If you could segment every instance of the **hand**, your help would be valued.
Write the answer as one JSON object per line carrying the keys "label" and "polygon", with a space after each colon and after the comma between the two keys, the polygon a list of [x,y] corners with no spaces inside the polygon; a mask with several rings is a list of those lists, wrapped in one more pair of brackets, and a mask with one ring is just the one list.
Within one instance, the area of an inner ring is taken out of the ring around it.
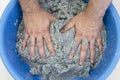
{"label": "hand", "polygon": [[[84,63],[87,49],[88,49],[88,45],[86,45],[84,41],[82,41],[87,39],[89,43],[90,53],[90,59],[91,63],[94,63],[95,47],[95,42],[97,42],[99,47],[99,51],[102,52],[102,45],[101,34],[100,34],[103,24],[103,23],[102,19],[94,19],[93,17],[89,16],[84,12],[82,12],[80,13],[73,18],[66,26],[67,27],[65,27],[60,31],[63,32],[64,32],[72,28],[73,27],[75,27],[76,30],[75,39],[77,47],[78,47],[81,41],[81,45],[80,60],[80,65],[82,65]],[[75,54],[75,50],[71,51],[71,52],[69,56],[70,60]]]}
{"label": "hand", "polygon": [[34,55],[35,43],[38,48],[39,52],[41,58],[44,59],[45,57],[44,50],[43,39],[44,37],[44,41],[45,40],[49,50],[52,55],[55,55],[54,46],[53,48],[52,40],[51,40],[49,31],[50,23],[55,20],[57,19],[52,15],[45,11],[41,9],[36,11],[35,11],[31,13],[23,13],[24,25],[25,25],[24,36],[25,34],[23,42],[22,46],[23,44],[23,49],[27,48],[26,47],[26,43],[28,38],[30,38],[30,55],[32,60],[34,59]]}

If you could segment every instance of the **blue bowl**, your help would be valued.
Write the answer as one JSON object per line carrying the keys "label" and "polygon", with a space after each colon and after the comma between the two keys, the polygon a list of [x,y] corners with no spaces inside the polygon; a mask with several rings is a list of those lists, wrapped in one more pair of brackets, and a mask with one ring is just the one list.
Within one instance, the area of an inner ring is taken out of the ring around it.
{"label": "blue bowl", "polygon": [[[16,80],[39,80],[42,78],[38,76],[34,76],[29,73],[29,66],[21,60],[17,53],[16,46],[16,35],[19,23],[20,23],[22,16],[22,12],[19,5],[18,0],[11,0],[11,1],[7,7],[4,13],[0,22],[0,52],[1,58],[3,62],[7,69],[10,73],[15,79]],[[104,22],[106,26],[107,34],[107,48],[106,48],[102,59],[99,65],[94,69],[90,71],[90,75],[86,78],[81,78],[71,79],[74,80],[105,80],[112,71],[116,65],[120,56],[120,32],[119,34],[120,28],[120,24],[119,17],[117,13],[117,12],[112,4],[111,4],[104,17]]]}

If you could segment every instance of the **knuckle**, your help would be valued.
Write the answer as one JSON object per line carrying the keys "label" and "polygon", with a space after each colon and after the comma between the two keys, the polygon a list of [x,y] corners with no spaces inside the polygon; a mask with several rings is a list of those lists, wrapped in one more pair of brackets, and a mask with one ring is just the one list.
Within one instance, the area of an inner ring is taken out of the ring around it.
{"label": "knuckle", "polygon": [[98,38],[98,42],[101,43],[102,42],[101,38]]}
{"label": "knuckle", "polygon": [[42,50],[40,50],[40,55],[43,56],[44,55],[44,51]]}
{"label": "knuckle", "polygon": [[25,29],[24,34],[28,34],[28,31],[26,30]]}
{"label": "knuckle", "polygon": [[42,32],[38,31],[36,33],[36,37],[40,37],[41,33]]}
{"label": "knuckle", "polygon": [[52,45],[48,45],[49,51],[52,52],[54,51],[54,49]]}
{"label": "knuckle", "polygon": [[45,55],[40,55],[40,56],[42,59],[45,58]]}
{"label": "knuckle", "polygon": [[22,41],[23,46],[24,45],[28,42],[24,39],[23,41]]}
{"label": "knuckle", "polygon": [[91,51],[90,55],[93,56],[94,56],[94,51]]}
{"label": "knuckle", "polygon": [[26,45],[24,44],[22,44],[22,46],[24,49]]}
{"label": "knuckle", "polygon": [[44,32],[43,34],[47,41],[48,39],[49,41],[50,34],[48,32]]}
{"label": "knuckle", "polygon": [[43,29],[43,33],[46,33],[44,34],[48,33],[49,30],[47,29]]}
{"label": "knuckle", "polygon": [[32,43],[30,45],[32,49],[34,46],[34,44]]}
{"label": "knuckle", "polygon": [[81,31],[80,33],[79,31],[78,36],[81,37],[82,35]]}
{"label": "knuckle", "polygon": [[99,46],[100,50],[102,51],[103,50],[102,46]]}
{"label": "knuckle", "polygon": [[23,42],[27,42],[27,37],[24,37],[23,40]]}
{"label": "knuckle", "polygon": [[49,49],[53,49],[53,47],[52,43],[49,43],[48,45]]}
{"label": "knuckle", "polygon": [[40,49],[44,48],[43,47],[43,46],[39,44],[38,47]]}
{"label": "knuckle", "polygon": [[34,37],[35,32],[34,31],[30,31],[29,34],[29,35],[33,35]]}
{"label": "knuckle", "polygon": [[94,48],[90,48],[91,53],[94,53]]}
{"label": "knuckle", "polygon": [[22,44],[26,43],[26,38],[24,38],[22,43],[24,43]]}
{"label": "knuckle", "polygon": [[100,41],[96,43],[99,45],[97,46],[102,47],[102,42]]}
{"label": "knuckle", "polygon": [[50,46],[48,46],[50,51],[53,51],[54,50],[51,44]]}
{"label": "knuckle", "polygon": [[32,57],[34,57],[34,52],[31,52],[30,55]]}
{"label": "knuckle", "polygon": [[24,30],[24,33],[28,33],[28,29],[26,27]]}
{"label": "knuckle", "polygon": [[53,53],[55,51],[52,49],[50,49],[50,52]]}
{"label": "knuckle", "polygon": [[80,61],[83,62],[84,62],[84,57],[80,57]]}
{"label": "knuckle", "polygon": [[52,46],[52,43],[50,39],[47,40],[47,45],[50,46]]}
{"label": "knuckle", "polygon": [[91,51],[92,50],[94,50],[94,45],[92,43],[90,46]]}
{"label": "knuckle", "polygon": [[30,53],[33,53],[33,48],[31,48],[30,51]]}
{"label": "knuckle", "polygon": [[31,31],[30,30],[26,30],[26,34],[29,34],[27,35],[31,34]]}
{"label": "knuckle", "polygon": [[72,53],[68,56],[73,57],[74,55],[74,53]]}
{"label": "knuckle", "polygon": [[37,39],[37,46],[41,45],[41,41]]}
{"label": "knuckle", "polygon": [[83,47],[82,48],[82,52],[86,52],[87,47],[85,46]]}
{"label": "knuckle", "polygon": [[26,46],[26,44],[24,43],[22,43],[22,47],[25,48]]}
{"label": "knuckle", "polygon": [[90,60],[94,60],[94,57],[92,56],[91,55]]}
{"label": "knuckle", "polygon": [[32,49],[34,48],[30,49],[30,54],[34,54],[34,49]]}
{"label": "knuckle", "polygon": [[99,42],[98,45],[100,47],[102,47],[103,46],[101,42]]}

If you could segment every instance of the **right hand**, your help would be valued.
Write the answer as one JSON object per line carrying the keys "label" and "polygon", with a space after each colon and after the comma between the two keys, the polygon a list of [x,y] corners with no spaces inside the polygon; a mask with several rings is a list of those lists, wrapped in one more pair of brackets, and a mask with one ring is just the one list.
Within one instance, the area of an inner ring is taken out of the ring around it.
{"label": "right hand", "polygon": [[44,59],[45,57],[43,39],[44,39],[48,47],[48,51],[49,50],[51,55],[55,55],[55,52],[52,42],[50,35],[49,29],[51,22],[55,21],[56,19],[54,16],[45,11],[41,9],[34,11],[30,13],[24,13],[23,11],[23,16],[25,28],[24,33],[24,37],[22,45],[22,48],[25,49],[26,47],[26,43],[29,37],[30,39],[30,55],[32,60],[33,60],[35,55],[34,54],[35,44],[38,48],[41,59]]}

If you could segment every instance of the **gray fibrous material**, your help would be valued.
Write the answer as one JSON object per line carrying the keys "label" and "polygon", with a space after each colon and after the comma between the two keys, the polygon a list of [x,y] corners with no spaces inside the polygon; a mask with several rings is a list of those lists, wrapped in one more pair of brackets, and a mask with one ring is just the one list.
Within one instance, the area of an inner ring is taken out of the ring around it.
{"label": "gray fibrous material", "polygon": [[[64,80],[77,77],[87,77],[89,74],[89,72],[91,69],[96,67],[102,57],[102,55],[98,54],[101,52],[99,52],[97,43],[96,42],[95,55],[95,63],[93,64],[90,63],[89,54],[90,52],[88,48],[87,52],[86,59],[83,65],[79,65],[79,56],[81,44],[79,46],[73,59],[69,59],[68,56],[70,52],[72,49],[76,49],[76,46],[74,38],[75,34],[75,29],[73,28],[70,30],[64,33],[61,33],[60,30],[62,28],[77,14],[84,10],[86,7],[87,3],[85,3],[81,0],[40,0],[40,6],[45,10],[52,14],[58,18],[58,20],[52,23],[50,27],[50,30],[51,38],[53,42],[55,51],[56,51],[56,55],[55,56],[51,56],[49,52],[45,43],[44,41],[45,56],[46,55],[45,61],[40,59],[37,47],[35,47],[35,59],[33,60],[31,60],[29,52],[30,51],[30,47],[29,45],[30,39],[28,39],[27,44],[27,48],[24,50],[22,50],[22,41],[24,37],[24,25],[22,21],[20,25],[17,34],[17,40],[16,47],[20,56],[24,62],[25,61],[30,67],[30,73],[34,75],[38,75],[42,76],[43,80]],[[101,32],[103,47],[105,50],[106,42],[106,32],[104,27],[103,30]]]}

